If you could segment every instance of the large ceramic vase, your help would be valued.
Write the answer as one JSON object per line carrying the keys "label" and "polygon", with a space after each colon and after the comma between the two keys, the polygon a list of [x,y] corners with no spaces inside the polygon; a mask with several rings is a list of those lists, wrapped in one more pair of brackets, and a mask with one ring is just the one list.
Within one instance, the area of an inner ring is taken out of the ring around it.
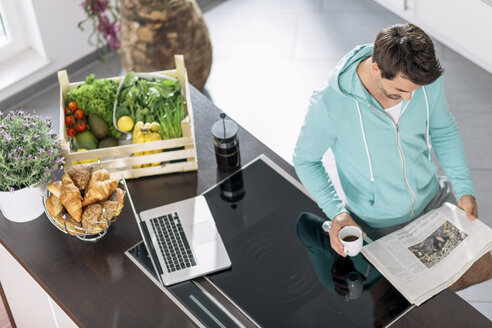
{"label": "large ceramic vase", "polygon": [[44,207],[42,197],[43,190],[40,186],[36,188],[32,187],[28,187],[10,192],[0,192],[0,209],[4,217],[11,221],[20,223],[23,222],[27,222],[38,218],[44,211]]}
{"label": "large ceramic vase", "polygon": [[183,54],[189,78],[189,82],[199,89],[203,89],[209,74],[212,62],[212,49],[208,29],[203,18],[201,11],[195,0],[121,0],[120,7],[121,22],[120,37],[121,42],[120,57],[123,67],[126,71],[145,72],[171,69],[175,68],[174,54]]}

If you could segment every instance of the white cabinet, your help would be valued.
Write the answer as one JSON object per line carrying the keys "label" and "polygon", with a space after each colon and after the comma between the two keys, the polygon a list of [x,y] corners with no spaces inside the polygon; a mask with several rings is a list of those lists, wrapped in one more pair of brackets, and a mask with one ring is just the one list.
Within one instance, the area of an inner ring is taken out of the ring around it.
{"label": "white cabinet", "polygon": [[385,7],[409,22],[419,26],[432,37],[488,71],[492,73],[492,0],[396,0],[373,0]]}
{"label": "white cabinet", "polygon": [[17,327],[22,328],[28,328],[32,327],[47,328],[71,328],[77,326],[69,317],[49,296],[0,243],[0,281],[4,290],[14,320]]}

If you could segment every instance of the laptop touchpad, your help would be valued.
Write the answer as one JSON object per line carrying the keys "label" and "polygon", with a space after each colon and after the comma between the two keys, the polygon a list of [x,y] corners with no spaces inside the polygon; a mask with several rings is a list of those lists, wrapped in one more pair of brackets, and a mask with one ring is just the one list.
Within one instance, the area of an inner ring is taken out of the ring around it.
{"label": "laptop touchpad", "polygon": [[192,243],[195,244],[202,244],[206,243],[213,242],[215,241],[216,237],[215,229],[212,227],[211,222],[205,221],[207,222],[203,222],[190,226],[191,235]]}

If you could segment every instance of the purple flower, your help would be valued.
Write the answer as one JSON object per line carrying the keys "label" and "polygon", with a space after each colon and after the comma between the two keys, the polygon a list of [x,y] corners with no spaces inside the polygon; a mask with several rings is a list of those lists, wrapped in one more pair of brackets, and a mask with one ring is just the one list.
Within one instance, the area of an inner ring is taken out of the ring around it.
{"label": "purple flower", "polygon": [[56,133],[52,128],[47,134],[47,135],[51,136],[56,134]]}
{"label": "purple flower", "polygon": [[4,172],[3,174],[4,178],[7,178],[7,172]]}
{"label": "purple flower", "polygon": [[0,111],[0,117],[3,117],[3,113],[4,112]]}
{"label": "purple flower", "polygon": [[103,37],[105,37],[110,34],[111,26],[111,24],[107,16],[105,15],[101,15],[99,18],[98,30],[103,34]]}
{"label": "purple flower", "polygon": [[10,111],[8,115],[7,113],[7,116],[5,118],[6,120],[10,120],[11,115]]}
{"label": "purple flower", "polygon": [[39,150],[39,154],[42,154],[46,152],[44,149],[40,148]]}
{"label": "purple flower", "polygon": [[64,164],[65,162],[63,158],[57,158],[59,159],[55,160],[55,163],[60,164]]}
{"label": "purple flower", "polygon": [[18,114],[22,114],[20,115],[24,114],[24,111],[23,110],[19,110],[18,113]]}
{"label": "purple flower", "polygon": [[32,160],[32,156],[30,153],[27,158],[28,160]]}
{"label": "purple flower", "polygon": [[21,160],[20,159],[20,157],[18,156],[16,156],[13,158],[17,161]]}
{"label": "purple flower", "polygon": [[20,151],[24,151],[24,148],[21,146],[20,145],[17,149]]}
{"label": "purple flower", "polygon": [[9,134],[5,133],[6,134],[3,134],[6,139],[7,142],[11,141],[12,139]]}
{"label": "purple flower", "polygon": [[0,124],[0,128],[5,128],[6,127],[4,123],[3,122]]}
{"label": "purple flower", "polygon": [[98,14],[104,12],[107,8],[109,0],[85,0],[85,1],[81,3],[81,6],[89,10],[94,14]]}
{"label": "purple flower", "polygon": [[28,128],[29,128],[30,124],[28,123],[24,123],[24,126]]}
{"label": "purple flower", "polygon": [[10,187],[9,190],[10,192],[14,192],[16,190],[12,187]]}
{"label": "purple flower", "polygon": [[54,153],[54,149],[50,148],[50,149],[46,152],[50,155]]}
{"label": "purple flower", "polygon": [[33,138],[38,139],[40,135],[36,133],[34,133],[33,136]]}
{"label": "purple flower", "polygon": [[46,166],[44,169],[45,172],[51,172],[51,169],[50,168]]}
{"label": "purple flower", "polygon": [[9,153],[8,156],[10,158],[12,158],[12,153]]}

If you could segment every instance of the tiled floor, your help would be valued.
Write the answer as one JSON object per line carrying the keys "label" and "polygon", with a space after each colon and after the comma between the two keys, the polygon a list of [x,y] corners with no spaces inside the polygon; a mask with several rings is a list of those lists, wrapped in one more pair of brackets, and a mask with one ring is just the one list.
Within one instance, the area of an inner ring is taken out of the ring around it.
{"label": "tiled floor", "polygon": [[[206,88],[214,102],[223,110],[290,163],[297,136],[305,115],[307,102],[312,91],[326,82],[329,73],[339,58],[358,44],[372,42],[380,29],[403,20],[370,0],[200,0],[213,43],[214,59],[212,70]],[[444,77],[448,100],[458,123],[466,149],[477,192],[480,218],[492,227],[492,154],[491,141],[492,107],[490,103],[490,91],[492,87],[492,74],[488,73],[441,44],[436,42],[437,52],[446,70]],[[23,102],[22,107],[58,118],[59,87],[55,85]],[[492,280],[458,293],[466,300],[492,320]],[[71,81],[82,81],[88,73],[96,72],[98,77],[119,76],[121,69],[117,56],[105,63],[95,63],[70,76]],[[338,187],[333,157],[329,152],[323,161]],[[59,124],[55,118],[56,129]]]}

